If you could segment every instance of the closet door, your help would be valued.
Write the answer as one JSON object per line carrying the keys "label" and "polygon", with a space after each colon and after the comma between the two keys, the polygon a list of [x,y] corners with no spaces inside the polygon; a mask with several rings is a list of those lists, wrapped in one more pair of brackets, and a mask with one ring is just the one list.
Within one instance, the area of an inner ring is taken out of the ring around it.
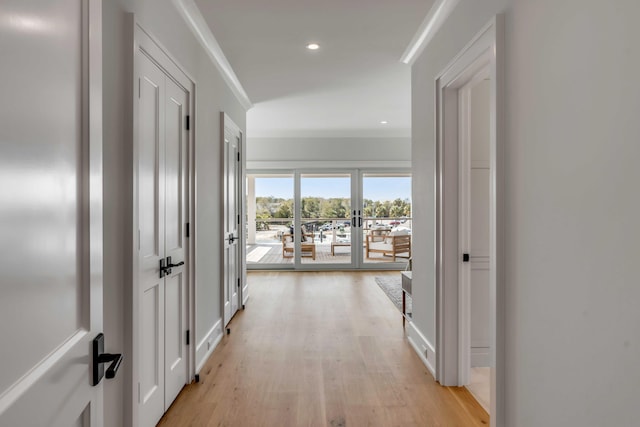
{"label": "closet door", "polygon": [[[186,260],[185,208],[187,144],[187,136],[185,119],[188,114],[188,93],[167,76],[166,81],[165,115],[165,216],[164,244],[166,256],[171,258],[172,264],[177,265]],[[185,332],[187,328],[186,302],[187,298],[186,286],[188,282],[185,265],[171,268],[171,273],[165,276],[165,408],[166,411],[187,381],[187,349]]]}
{"label": "closet door", "polygon": [[187,308],[186,245],[185,223],[186,213],[186,186],[187,138],[186,119],[188,115],[189,93],[176,83],[144,54],[139,54],[140,64],[138,168],[138,204],[139,219],[140,347],[140,417],[142,426],[155,425],[174,400],[187,381],[188,373],[186,333],[187,327]]}
{"label": "closet door", "polygon": [[138,183],[139,249],[139,269],[138,276],[140,296],[139,332],[139,397],[141,426],[155,425],[164,413],[165,403],[165,280],[160,273],[160,261],[166,259],[165,250],[165,112],[165,73],[143,54],[139,54],[139,62],[138,143]]}

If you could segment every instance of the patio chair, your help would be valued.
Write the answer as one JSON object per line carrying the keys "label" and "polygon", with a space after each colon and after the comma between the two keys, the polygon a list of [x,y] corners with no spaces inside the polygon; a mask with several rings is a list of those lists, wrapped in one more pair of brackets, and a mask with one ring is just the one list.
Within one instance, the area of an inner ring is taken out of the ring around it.
{"label": "patio chair", "polygon": [[369,259],[371,253],[380,253],[384,256],[392,257],[392,261],[396,262],[396,257],[401,254],[406,254],[406,257],[411,258],[411,236],[408,229],[397,229],[390,231],[387,235],[373,234],[367,234],[365,244],[366,258]]}
{"label": "patio chair", "polygon": [[[301,252],[301,257],[311,257],[314,261],[316,258],[316,247],[313,233],[302,233]],[[282,235],[282,254],[283,258],[289,258],[293,257],[294,253],[294,234],[287,233]]]}

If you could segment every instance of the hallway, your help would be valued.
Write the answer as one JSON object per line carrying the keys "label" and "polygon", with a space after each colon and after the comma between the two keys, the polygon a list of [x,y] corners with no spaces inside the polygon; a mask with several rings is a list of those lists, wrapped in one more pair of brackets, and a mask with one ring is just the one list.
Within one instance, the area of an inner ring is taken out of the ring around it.
{"label": "hallway", "polygon": [[323,272],[303,273],[281,272],[253,272],[248,275],[251,293],[246,310],[240,311],[230,323],[231,334],[225,336],[201,372],[200,382],[186,387],[160,422],[160,426],[408,426],[488,426],[488,416],[464,388],[445,388],[438,385],[418,358],[404,336],[400,314],[376,284],[374,277],[399,272]]}

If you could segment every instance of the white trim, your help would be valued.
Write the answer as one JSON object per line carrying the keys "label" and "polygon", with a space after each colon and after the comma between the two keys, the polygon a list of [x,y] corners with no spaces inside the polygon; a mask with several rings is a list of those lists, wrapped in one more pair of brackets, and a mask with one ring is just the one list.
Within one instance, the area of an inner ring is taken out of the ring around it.
{"label": "white trim", "polygon": [[[502,153],[504,142],[502,124],[504,116],[502,98],[504,80],[502,68],[503,36],[503,20],[501,15],[496,15],[453,60],[435,80],[436,92],[436,321],[436,346],[438,353],[436,368],[436,378],[441,384],[459,386],[461,377],[460,366],[458,362],[461,350],[459,316],[461,295],[458,280],[458,265],[461,261],[461,251],[459,247],[457,218],[459,209],[458,142],[458,90],[484,68],[488,66],[491,80],[490,167],[491,186],[490,221],[490,324],[491,408],[491,426],[504,426],[504,323],[504,280],[502,271],[504,267],[503,228],[503,162]],[[446,218],[456,218],[452,222]]]}
{"label": "white trim", "polygon": [[211,31],[205,19],[201,13],[194,0],[174,0],[174,4],[185,21],[212,61],[221,73],[223,78],[243,107],[247,110],[251,109],[253,105],[242,85],[228,61],[215,37]]}
{"label": "white trim", "polygon": [[[210,356],[221,341],[223,336],[222,327],[222,318],[220,318],[197,345],[196,350],[196,366],[195,373],[197,374],[200,372]],[[205,344],[212,343],[207,347],[205,348]],[[203,352],[201,351],[204,347],[205,349]],[[202,356],[198,356],[202,353]]]}
{"label": "white trim", "polygon": [[407,339],[423,363],[434,377],[435,379],[435,373],[436,353],[433,346],[412,321],[408,321],[407,324],[408,327],[407,332]]}
{"label": "white trim", "polygon": [[360,169],[373,168],[396,169],[411,169],[411,161],[361,161],[357,160],[351,161],[309,161],[292,160],[288,161],[246,161],[247,170],[270,170],[321,169]]}
{"label": "white trim", "polygon": [[422,23],[400,59],[402,63],[412,65],[440,29],[460,0],[436,0]]}

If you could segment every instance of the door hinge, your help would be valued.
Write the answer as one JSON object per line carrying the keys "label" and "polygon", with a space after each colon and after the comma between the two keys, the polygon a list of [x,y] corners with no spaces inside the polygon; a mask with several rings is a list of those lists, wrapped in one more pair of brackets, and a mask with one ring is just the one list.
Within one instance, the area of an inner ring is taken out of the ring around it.
{"label": "door hinge", "polygon": [[238,289],[240,288],[241,284],[240,278],[238,278],[237,281],[237,285]]}
{"label": "door hinge", "polygon": [[237,155],[237,160],[239,163],[240,159],[240,152],[238,152]]}
{"label": "door hinge", "polygon": [[187,330],[186,333],[186,345],[190,345],[190,330]]}
{"label": "door hinge", "polygon": [[190,130],[190,116],[188,115],[186,115],[185,126],[186,124],[186,130]]}
{"label": "door hinge", "polygon": [[240,222],[240,215],[237,215],[237,223],[239,226]]}
{"label": "door hinge", "polygon": [[186,227],[185,232],[187,238],[191,237],[190,236],[190,223],[186,223]]}

